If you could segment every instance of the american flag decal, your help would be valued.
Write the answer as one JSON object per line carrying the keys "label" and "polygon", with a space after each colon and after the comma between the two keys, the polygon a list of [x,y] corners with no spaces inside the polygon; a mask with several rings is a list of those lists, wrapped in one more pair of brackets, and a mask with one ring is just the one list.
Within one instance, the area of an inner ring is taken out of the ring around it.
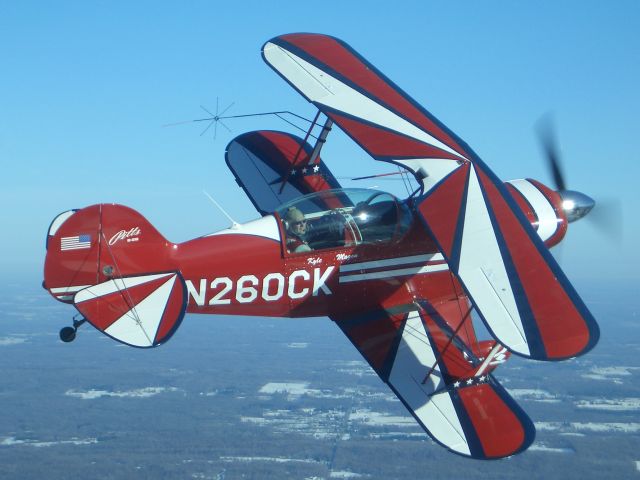
{"label": "american flag decal", "polygon": [[91,238],[89,234],[76,235],[78,236],[64,237],[61,238],[61,251],[71,250],[86,249],[90,248],[91,244]]}

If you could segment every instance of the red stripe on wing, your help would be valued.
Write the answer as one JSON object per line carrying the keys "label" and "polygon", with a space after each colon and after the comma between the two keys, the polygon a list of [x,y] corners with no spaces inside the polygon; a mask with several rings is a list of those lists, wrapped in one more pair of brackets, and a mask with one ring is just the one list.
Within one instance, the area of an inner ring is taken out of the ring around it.
{"label": "red stripe on wing", "polygon": [[[467,298],[455,284],[452,288],[456,287],[456,295],[460,295],[454,300],[447,301],[433,304],[433,307],[444,321],[449,325],[453,331],[458,331],[457,336],[467,345],[473,349],[478,342],[473,325],[472,319],[469,318],[471,306]],[[458,328],[461,322],[466,322],[459,330]],[[457,282],[453,277],[452,282]]]}
{"label": "red stripe on wing", "polygon": [[361,145],[365,151],[375,158],[432,158],[458,160],[458,157],[441,149],[422,142],[363,122],[332,112],[327,112],[327,115]]}
{"label": "red stripe on wing", "polygon": [[464,199],[469,173],[470,164],[466,163],[449,175],[440,185],[435,187],[426,198],[418,207],[419,211],[428,222],[429,226],[438,242],[443,253],[448,259],[452,259],[460,215],[464,215]]}
{"label": "red stripe on wing", "polygon": [[457,393],[471,422],[484,453],[484,458],[498,458],[512,455],[524,448],[528,447],[533,440],[533,427],[530,420],[523,412],[519,415],[514,411],[512,406],[507,405],[502,397],[496,393],[492,384],[480,384],[471,387],[459,389]]}
{"label": "red stripe on wing", "polygon": [[[579,297],[565,279],[564,286],[557,277],[562,274],[558,266],[554,271],[551,266],[556,261],[548,255],[546,260],[538,249],[545,246],[537,247],[538,237],[527,232],[495,184],[481,168],[477,167],[478,178],[484,190],[489,206],[496,219],[495,225],[516,271],[509,275],[513,288],[519,282],[526,297],[526,302],[519,301],[523,324],[534,323],[538,331],[548,359],[560,359],[576,356],[594,345],[598,335],[598,327]],[[526,303],[530,309],[530,313],[526,310]]]}
{"label": "red stripe on wing", "polygon": [[297,153],[298,155],[296,162],[302,165],[308,163],[309,156],[305,148],[300,148],[301,145],[297,138],[283,132],[260,130],[262,131],[251,132],[245,135],[259,150],[271,159],[280,167],[285,169],[290,166]]}
{"label": "red stripe on wing", "polygon": [[[310,146],[307,144],[301,149],[301,140],[288,134],[276,131],[257,131],[255,136],[256,138],[263,137],[265,141],[257,144],[260,152],[268,156],[285,178],[293,167],[300,167],[308,165],[311,170],[314,165],[319,165],[322,158],[318,155],[313,163],[309,163],[311,153]],[[289,175],[288,182],[294,182],[303,187],[303,192],[314,192],[341,187],[336,183],[332,184],[328,182],[322,174],[311,174],[293,178]]]}
{"label": "red stripe on wing", "polygon": [[[456,378],[465,378],[473,375],[476,369],[471,362],[464,358],[462,351],[452,344],[450,335],[452,332],[447,333],[441,328],[436,323],[425,311],[420,315],[430,336],[430,340],[434,343],[434,348],[438,354],[438,363],[444,367],[444,373]],[[429,373],[428,369],[425,374]]]}
{"label": "red stripe on wing", "polygon": [[442,128],[415,106],[412,100],[404,96],[403,92],[380,74],[375,67],[354,54],[350,48],[346,48],[345,44],[330,36],[315,34],[289,34],[278,37],[272,41],[277,42],[281,40],[299,49],[344,77],[371,97],[377,98],[381,103],[385,104],[414,124],[418,126],[457,152],[466,157],[465,149],[460,145]]}

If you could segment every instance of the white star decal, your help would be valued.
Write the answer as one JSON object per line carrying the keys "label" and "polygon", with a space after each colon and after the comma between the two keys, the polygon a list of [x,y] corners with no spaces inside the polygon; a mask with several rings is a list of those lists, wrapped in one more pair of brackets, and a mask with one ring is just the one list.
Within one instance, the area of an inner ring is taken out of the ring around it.
{"label": "white star decal", "polygon": [[473,382],[473,378],[472,380],[471,378],[467,380],[466,383],[467,385],[471,385]]}
{"label": "white star decal", "polygon": [[454,384],[455,389],[456,388],[460,387],[460,381],[456,381]]}
{"label": "white star decal", "polygon": [[292,171],[291,169],[291,174],[289,175],[294,176],[296,174],[296,170],[294,168]]}
{"label": "white star decal", "polygon": [[486,377],[487,376],[481,376],[480,379],[480,381],[485,381]]}
{"label": "white star decal", "polygon": [[302,170],[302,173],[305,174],[307,173],[307,169],[305,166]]}
{"label": "white star decal", "polygon": [[317,173],[319,170],[319,165],[315,165],[313,168],[314,173]]}

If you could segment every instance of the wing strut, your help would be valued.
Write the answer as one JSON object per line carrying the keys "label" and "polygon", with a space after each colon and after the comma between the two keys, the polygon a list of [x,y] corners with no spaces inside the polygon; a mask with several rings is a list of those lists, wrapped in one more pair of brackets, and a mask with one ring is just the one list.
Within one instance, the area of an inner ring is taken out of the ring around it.
{"label": "wing strut", "polygon": [[278,193],[282,194],[285,186],[288,181],[292,171],[298,163],[300,154],[303,150],[306,143],[316,123],[322,111],[318,110],[306,134],[295,155],[294,159],[292,163],[292,168],[288,170],[286,175],[283,179],[280,189]]}
{"label": "wing strut", "polygon": [[481,375],[488,369],[491,364],[491,362],[499,356],[503,354],[508,350],[500,343],[496,343],[490,352],[486,357],[478,370],[474,375],[475,378]]}
{"label": "wing strut", "polygon": [[332,128],[333,122],[328,116],[327,119],[320,134],[315,146],[308,164],[312,164],[319,155],[323,146],[325,145],[326,139]]}
{"label": "wing strut", "polygon": [[[436,368],[449,347],[453,342],[461,328],[467,321],[471,317],[471,313],[473,309],[473,306],[470,306],[467,312],[462,319],[445,345],[442,351],[438,352],[436,356],[435,360],[432,366],[421,383],[424,385],[427,381]],[[428,313],[423,307],[419,301],[415,302],[415,303],[419,310],[424,314]]]}

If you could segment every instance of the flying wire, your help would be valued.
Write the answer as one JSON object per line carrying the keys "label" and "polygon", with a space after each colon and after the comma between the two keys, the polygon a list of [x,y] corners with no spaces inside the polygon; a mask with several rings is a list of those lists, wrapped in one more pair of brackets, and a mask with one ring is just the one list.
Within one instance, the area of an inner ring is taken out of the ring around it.
{"label": "flying wire", "polygon": [[[120,269],[103,232],[102,228],[100,233],[108,250],[115,267],[115,269],[119,278],[111,278],[116,288],[127,304],[130,310],[125,315],[135,321],[142,331],[151,346],[153,342],[147,333],[139,317],[134,303],[129,291],[124,282],[123,276]],[[124,288],[120,289],[117,280],[121,281]],[[133,316],[128,313],[132,312]]]}
{"label": "flying wire", "polygon": [[398,171],[400,174],[404,185],[408,195],[411,196],[410,185],[408,184],[409,180],[406,170],[398,166]]}

